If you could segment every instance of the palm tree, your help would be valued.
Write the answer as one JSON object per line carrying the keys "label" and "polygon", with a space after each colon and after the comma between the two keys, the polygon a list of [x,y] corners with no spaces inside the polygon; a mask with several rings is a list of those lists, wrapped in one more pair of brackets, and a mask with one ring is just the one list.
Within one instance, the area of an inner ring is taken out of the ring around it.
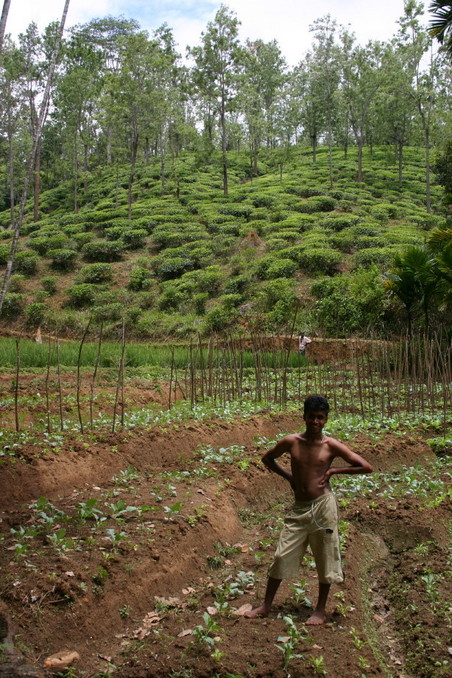
{"label": "palm tree", "polygon": [[444,45],[446,53],[452,58],[452,3],[439,0],[432,0],[429,9],[433,16],[433,17],[430,23],[430,34],[435,37],[436,37],[439,42]]}
{"label": "palm tree", "polygon": [[437,267],[437,262],[431,252],[424,248],[413,246],[408,248],[404,254],[396,257],[394,263],[394,267],[387,277],[387,286],[394,295],[398,297],[404,306],[407,313],[408,327],[408,335],[412,337],[412,328],[413,310],[418,303],[421,307],[423,312],[426,332],[429,332],[430,318],[430,308],[433,297],[438,290],[439,278]]}

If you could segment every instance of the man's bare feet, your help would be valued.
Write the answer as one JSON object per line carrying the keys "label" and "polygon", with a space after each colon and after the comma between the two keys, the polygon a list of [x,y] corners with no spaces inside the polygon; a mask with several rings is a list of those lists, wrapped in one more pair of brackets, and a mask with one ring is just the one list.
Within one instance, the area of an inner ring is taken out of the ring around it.
{"label": "man's bare feet", "polygon": [[260,607],[255,608],[247,612],[243,615],[246,618],[254,619],[255,618],[263,618],[268,616],[268,612],[264,606],[260,606]]}
{"label": "man's bare feet", "polygon": [[320,625],[324,624],[326,620],[326,616],[325,612],[319,611],[314,611],[314,612],[311,616],[305,623],[307,625]]}

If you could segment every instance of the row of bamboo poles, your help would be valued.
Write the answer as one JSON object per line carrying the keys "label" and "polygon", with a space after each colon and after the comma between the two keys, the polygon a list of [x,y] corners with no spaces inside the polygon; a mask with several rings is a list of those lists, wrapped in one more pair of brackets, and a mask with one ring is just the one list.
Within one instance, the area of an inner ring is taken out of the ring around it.
{"label": "row of bamboo poles", "polygon": [[[250,400],[261,403],[276,404],[282,408],[289,403],[302,403],[306,396],[313,393],[327,395],[335,411],[356,413],[364,417],[371,413],[399,417],[404,413],[439,415],[446,422],[451,403],[451,346],[445,336],[436,335],[413,340],[403,339],[397,342],[364,342],[349,340],[346,345],[347,351],[342,358],[330,361],[327,355],[319,365],[293,351],[292,342],[275,341],[272,349],[267,337],[255,335],[250,338],[249,348],[245,349],[242,341],[232,337],[192,342],[188,347],[188,359],[183,367],[178,366],[176,348],[172,348],[166,385],[167,401],[162,407],[172,408],[176,400],[185,399],[193,406],[208,401],[221,406],[229,402]],[[88,325],[80,342],[77,361],[75,391],[76,410],[80,432],[95,428],[94,407],[102,347],[102,326],[98,334],[96,356],[92,370],[82,376],[81,357],[89,329]],[[51,343],[49,339],[47,366],[44,383],[46,428],[49,433],[53,427],[65,428],[64,401],[58,339],[56,342],[56,371],[51,380]],[[134,405],[127,393],[126,334],[123,326],[115,380],[114,399],[111,417],[111,430],[125,426],[126,402],[132,410]],[[20,431],[20,341],[17,339],[14,405],[15,428]],[[83,386],[88,395],[84,405],[81,395]]]}

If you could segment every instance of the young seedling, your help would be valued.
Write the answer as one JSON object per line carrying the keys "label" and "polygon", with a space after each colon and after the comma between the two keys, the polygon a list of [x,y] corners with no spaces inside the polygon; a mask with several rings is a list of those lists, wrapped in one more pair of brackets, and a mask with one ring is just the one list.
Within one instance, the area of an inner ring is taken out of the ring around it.
{"label": "young seedling", "polygon": [[292,597],[295,604],[300,605],[304,605],[308,607],[308,608],[312,607],[312,601],[306,596],[307,588],[307,582],[305,579],[301,579],[299,582],[295,582],[291,584]]}
{"label": "young seedling", "polygon": [[358,630],[354,627],[352,627],[350,631],[350,635],[352,636],[353,643],[356,649],[360,650],[366,643],[365,641],[364,641],[360,638]]}
{"label": "young seedling", "polygon": [[327,671],[324,656],[315,657],[311,655],[309,658],[309,661],[312,667],[315,674],[320,675],[326,676],[328,672]]}
{"label": "young seedling", "polygon": [[203,615],[204,626],[199,625],[194,629],[194,633],[198,647],[202,647],[207,646],[211,649],[217,641],[218,633],[221,629],[219,625],[214,618],[206,612]]}
{"label": "young seedling", "polygon": [[295,659],[300,659],[304,656],[295,652],[297,646],[301,637],[299,632],[291,616],[284,616],[285,630],[287,635],[278,637],[276,646],[283,654],[283,665],[287,678],[290,678],[290,663]]}

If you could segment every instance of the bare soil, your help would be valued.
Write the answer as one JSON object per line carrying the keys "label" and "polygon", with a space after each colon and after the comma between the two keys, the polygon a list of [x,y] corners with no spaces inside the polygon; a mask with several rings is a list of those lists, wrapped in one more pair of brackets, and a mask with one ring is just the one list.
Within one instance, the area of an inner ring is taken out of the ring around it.
{"label": "bare soil", "polygon": [[[89,436],[84,444],[76,434],[66,437],[63,451],[43,454],[38,442],[23,449],[19,460],[2,465],[0,483],[0,531],[2,535],[0,609],[0,638],[4,640],[0,676],[42,676],[44,658],[65,649],[77,652],[81,658],[69,675],[87,677],[113,675],[118,678],[237,676],[252,678],[325,675],[338,677],[388,676],[404,678],[434,678],[450,671],[445,601],[450,600],[450,582],[447,578],[447,502],[427,510],[412,494],[392,501],[354,499],[341,511],[341,519],[350,523],[344,541],[345,583],[331,592],[326,625],[314,628],[303,626],[317,593],[316,572],[308,558],[299,575],[306,580],[306,593],[294,590],[294,582],[283,582],[269,619],[249,620],[233,612],[261,600],[284,511],[291,499],[288,485],[264,469],[259,461],[264,450],[255,440],[299,429],[300,419],[281,415],[228,423],[223,421],[195,422],[159,429]],[[390,434],[379,440],[357,435],[351,446],[365,456],[377,470],[397,474],[403,466],[427,463],[432,453],[419,435],[404,438]],[[285,669],[281,637],[287,637],[284,618],[292,615],[300,634],[295,657]],[[199,445],[217,447],[242,446],[230,464],[200,455]],[[206,611],[218,626],[206,643]],[[99,511],[98,518],[80,515],[90,507]],[[428,587],[429,572],[437,588]],[[193,633],[201,625],[205,633]]]}

